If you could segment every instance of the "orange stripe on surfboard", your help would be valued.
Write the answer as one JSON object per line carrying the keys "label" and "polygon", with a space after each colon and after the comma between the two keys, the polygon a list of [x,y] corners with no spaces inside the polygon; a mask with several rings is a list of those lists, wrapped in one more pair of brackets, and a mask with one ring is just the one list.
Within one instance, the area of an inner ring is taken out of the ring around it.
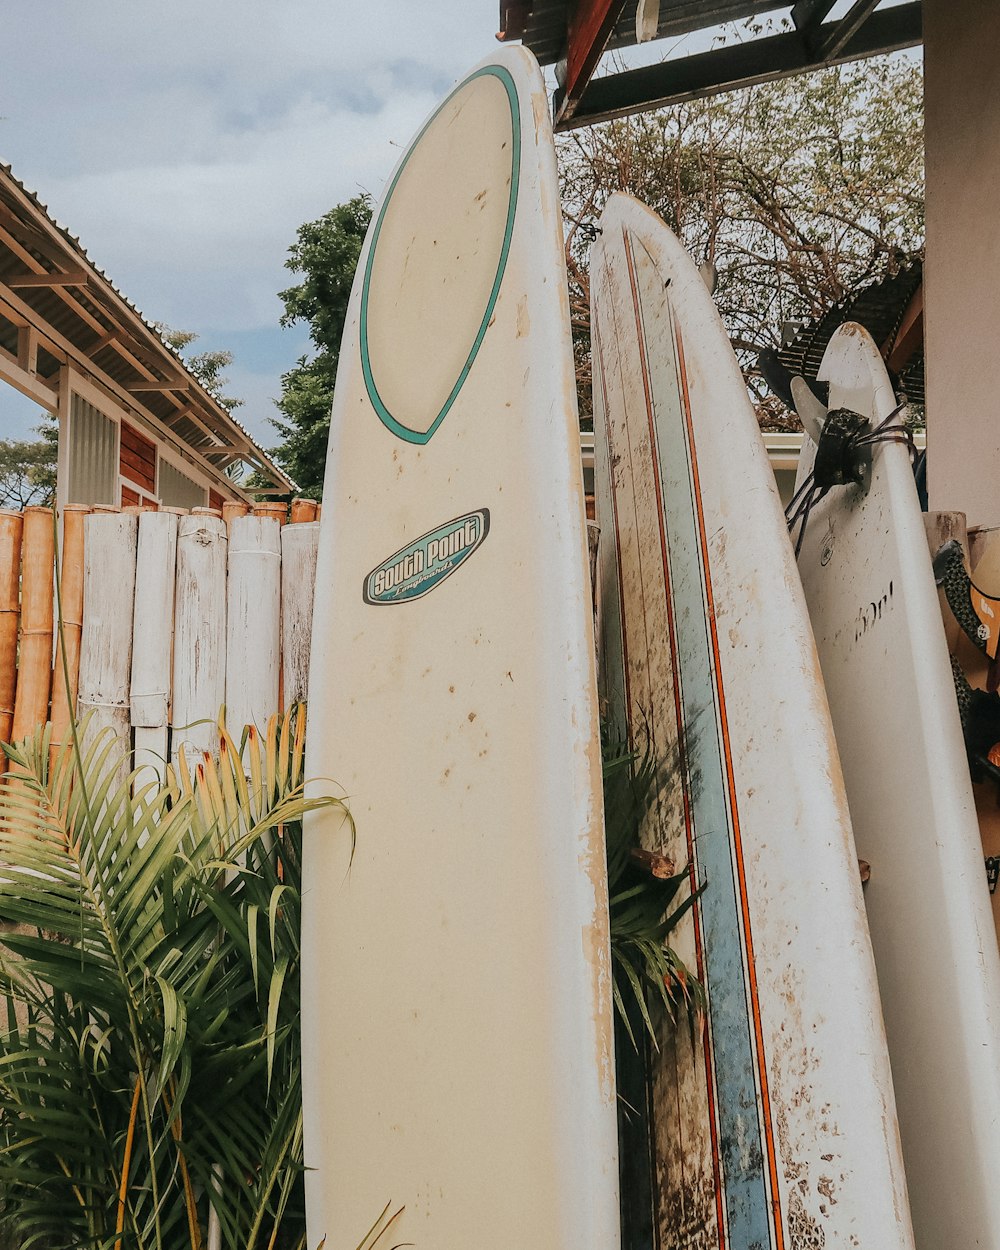
{"label": "orange stripe on surfboard", "polygon": [[[628,267],[648,424],[664,578],[664,592],[668,623],[670,660],[677,731],[678,755],[684,781],[682,790],[689,861],[689,879],[692,892],[697,889],[693,820],[690,804],[688,765],[682,703],[681,678],[677,662],[677,645],[671,586],[669,551],[666,537],[665,516],[659,472],[658,450],[642,313],[638,292],[631,241],[627,233],[623,231],[624,246]],[[719,1247],[724,1250],[728,1239],[728,1223],[724,1204],[713,1056],[710,1033],[710,1021],[706,1019],[706,1027],[701,1031],[707,1093]],[[704,944],[701,908],[694,906],[696,955],[699,978],[705,977]]]}
{"label": "orange stripe on surfboard", "polygon": [[696,508],[708,610],[707,614],[714,661],[722,742],[724,750],[744,932],[761,1097],[771,1191],[771,1202],[777,1250],[783,1250],[784,1245],[778,1185],[778,1173],[759,1002],[759,998],[742,842],[718,640],[713,591],[701,494],[682,335],[676,327],[674,331],[689,446],[694,499]]}

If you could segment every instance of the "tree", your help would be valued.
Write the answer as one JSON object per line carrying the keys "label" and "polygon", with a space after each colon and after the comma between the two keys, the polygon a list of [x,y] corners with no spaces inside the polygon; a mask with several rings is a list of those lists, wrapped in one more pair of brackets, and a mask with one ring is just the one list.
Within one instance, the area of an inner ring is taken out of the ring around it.
{"label": "tree", "polygon": [[225,395],[224,391],[229,382],[222,371],[232,365],[234,357],[231,352],[223,350],[212,350],[185,356],[184,351],[200,337],[194,332],[173,329],[158,321],[153,325],[164,341],[181,356],[187,369],[222,407],[230,412],[243,405],[243,400]]}
{"label": "tree", "polygon": [[664,218],[699,263],[718,276],[714,295],[765,423],[788,417],[755,373],[754,364],[761,349],[779,344],[782,324],[814,317],[866,281],[895,272],[923,243],[922,84],[921,67],[912,61],[884,56],[575,131],[559,140],[573,322],[583,416],[590,416],[588,251],[603,204],[614,191],[627,191],[647,203]]}
{"label": "tree", "polygon": [[[603,205],[614,191],[626,191],[649,204],[675,231],[698,262],[716,277],[715,296],[763,422],[772,426],[798,425],[759,378],[754,365],[761,350],[778,345],[783,325],[816,316],[866,281],[890,274],[923,246],[922,77],[918,63],[884,56],[574,131],[558,140],[572,321],[582,422],[591,421],[588,255]],[[332,396],[351,285],[372,210],[370,197],[362,194],[301,228],[285,265],[305,279],[282,293],[285,325],[307,321],[315,351],[282,378],[281,418],[272,421],[287,441],[272,453],[309,494],[321,495]]]}
{"label": "tree", "polygon": [[270,453],[298,484],[304,494],[317,499],[321,498],[332,402],[341,342],[354,275],[372,213],[371,198],[363,193],[339,205],[319,219],[300,226],[285,267],[304,278],[300,283],[279,293],[286,309],[280,323],[284,326],[306,321],[314,353],[300,358],[295,367],[282,376],[282,393],[277,405],[283,417],[270,419],[285,441]]}
{"label": "tree", "polygon": [[48,505],[54,497],[56,486],[56,452],[57,428],[54,423],[36,428],[43,438],[32,441],[0,440],[0,507],[19,510],[31,505]]}

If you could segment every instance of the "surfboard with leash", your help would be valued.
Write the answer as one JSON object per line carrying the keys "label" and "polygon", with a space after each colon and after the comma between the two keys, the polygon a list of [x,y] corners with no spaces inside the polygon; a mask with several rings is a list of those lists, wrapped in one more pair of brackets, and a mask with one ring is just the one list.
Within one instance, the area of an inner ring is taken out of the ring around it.
{"label": "surfboard with leash", "polygon": [[864,1246],[912,1250],[913,1244],[888,1057],[854,840],[817,657],[774,479],[742,376],[719,315],[691,258],[656,214],[628,196],[614,195],[604,211],[591,261],[596,483],[601,539],[602,674],[610,712],[667,768],[667,778],[643,834],[648,846],[691,868],[691,887],[706,886],[676,946],[705,983],[708,1005],[702,1032],[666,1026],[652,1073],[655,1220],[661,1246],[745,1250]]}

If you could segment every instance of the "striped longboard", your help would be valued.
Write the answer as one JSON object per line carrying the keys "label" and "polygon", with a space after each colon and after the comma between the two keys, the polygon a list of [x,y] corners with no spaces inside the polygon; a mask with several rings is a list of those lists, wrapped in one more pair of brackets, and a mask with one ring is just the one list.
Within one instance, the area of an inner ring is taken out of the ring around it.
{"label": "striped longboard", "polygon": [[708,883],[675,945],[707,986],[708,1010],[701,1031],[665,1026],[651,1092],[655,1162],[654,1215],[662,1247],[792,1250],[815,1246],[910,1250],[912,1239],[888,1060],[852,833],[816,655],[774,482],[742,378],[720,319],[693,263],[660,219],[633,199],[614,195],[603,215],[591,273],[603,685],[611,716],[667,767],[667,778],[643,833],[648,844],[691,867],[691,884]]}

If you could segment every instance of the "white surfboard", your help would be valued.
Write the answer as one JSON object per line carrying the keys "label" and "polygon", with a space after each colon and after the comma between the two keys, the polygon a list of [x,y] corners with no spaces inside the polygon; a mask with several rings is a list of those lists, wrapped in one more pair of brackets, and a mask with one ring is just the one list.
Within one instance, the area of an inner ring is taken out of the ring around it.
{"label": "white surfboard", "polygon": [[885,1039],[853,838],[816,655],[774,479],[741,374],[718,313],[692,260],[660,219],[637,201],[617,194],[606,205],[591,262],[597,504],[601,530],[602,675],[611,711],[670,771],[644,837],[707,886],[676,946],[706,985],[709,1009],[700,1035],[667,1024],[653,1073],[654,1201],[661,1245],[738,1250],[864,1247],[907,1250],[913,1245]]}
{"label": "white surfboard", "polygon": [[[866,902],[888,1036],[917,1245],[922,1250],[1000,1247],[1000,1192],[994,1172],[1000,1153],[1000,967],[980,842],[944,632],[921,515],[905,447],[893,443],[875,448],[868,493],[853,485],[832,489],[809,517],[799,563],[833,716],[859,853],[872,864]],[[892,412],[897,402],[877,348],[863,328],[849,323],[834,333],[818,375],[830,384],[830,408],[849,408],[876,422]],[[816,447],[805,441],[798,480],[811,470]]]}
{"label": "white surfboard", "polygon": [[437,108],[405,153],[378,207],[361,256],[340,358],[321,526],[310,677],[307,773],[336,780],[350,798],[358,840],[330,817],[310,820],[305,833],[303,944],[303,1057],[309,1246],[354,1247],[386,1203],[403,1210],[387,1238],[432,1250],[512,1250],[516,1246],[606,1250],[618,1242],[617,1155],[606,884],[593,634],[574,373],[555,161],[543,80],[530,53],[512,47],[481,64]]}

